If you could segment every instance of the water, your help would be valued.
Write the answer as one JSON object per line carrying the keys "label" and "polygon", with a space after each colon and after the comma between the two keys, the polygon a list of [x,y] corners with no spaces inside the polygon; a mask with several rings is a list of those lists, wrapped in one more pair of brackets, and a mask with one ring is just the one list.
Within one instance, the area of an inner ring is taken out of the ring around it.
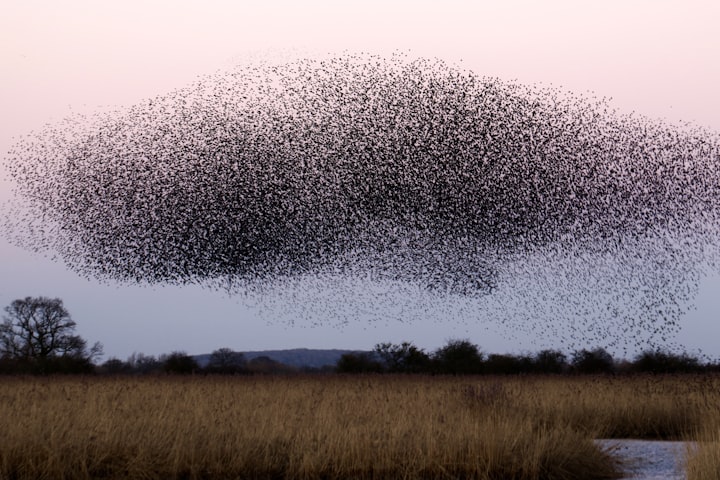
{"label": "water", "polygon": [[612,454],[622,460],[626,475],[623,479],[644,480],[686,480],[685,463],[686,452],[691,443],[680,441],[652,441],[629,439],[600,439],[595,441],[603,447],[610,450]]}

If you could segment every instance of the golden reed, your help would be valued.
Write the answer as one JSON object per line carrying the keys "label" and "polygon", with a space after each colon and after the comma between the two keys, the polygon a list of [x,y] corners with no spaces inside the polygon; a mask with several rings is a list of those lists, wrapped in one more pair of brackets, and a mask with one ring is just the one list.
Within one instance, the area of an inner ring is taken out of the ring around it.
{"label": "golden reed", "polygon": [[[597,437],[686,438],[697,433],[710,417],[720,426],[720,379],[705,376],[597,378],[577,377],[439,377],[411,376],[165,377],[96,377],[0,378],[0,479],[83,479],[96,478],[169,479],[382,479],[449,478],[502,479],[585,479],[618,478],[620,465],[592,442]],[[700,459],[703,448],[688,462],[691,473],[700,460],[718,471],[718,449],[710,460]],[[695,479],[718,478],[693,474]]]}

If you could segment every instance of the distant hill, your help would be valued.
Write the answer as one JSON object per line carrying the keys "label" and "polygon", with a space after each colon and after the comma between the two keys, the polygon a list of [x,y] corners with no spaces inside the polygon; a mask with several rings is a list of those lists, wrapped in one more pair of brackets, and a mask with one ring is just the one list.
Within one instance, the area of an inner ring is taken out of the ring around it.
{"label": "distant hill", "polygon": [[[305,367],[314,368],[320,368],[330,366],[335,366],[342,355],[349,353],[356,353],[360,351],[356,350],[350,350],[328,349],[330,350],[298,348],[298,349],[241,352],[248,361],[258,357],[265,356],[283,364],[301,368]],[[208,364],[211,354],[202,354],[193,356],[202,368]]]}

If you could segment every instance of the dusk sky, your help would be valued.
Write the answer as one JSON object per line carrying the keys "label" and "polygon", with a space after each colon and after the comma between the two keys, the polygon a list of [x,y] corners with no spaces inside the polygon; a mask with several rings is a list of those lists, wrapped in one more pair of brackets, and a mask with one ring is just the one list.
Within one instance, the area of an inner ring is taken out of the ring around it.
{"label": "dusk sky", "polygon": [[[685,121],[720,132],[720,34],[717,29],[720,7],[718,1],[639,1],[375,2],[268,2],[249,8],[239,2],[160,1],[150,2],[41,1],[7,2],[0,10],[0,150],[4,155],[21,136],[75,114],[110,111],[183,87],[201,77],[240,63],[268,59],[273,61],[346,52],[365,52],[387,56],[399,50],[413,57],[437,58],[485,76],[531,84],[543,84],[589,96],[608,97],[616,110],[674,123]],[[385,319],[355,320],[342,324],[319,313],[294,315],[293,295],[303,295],[302,290],[270,297],[263,302],[195,286],[175,287],[105,284],[78,276],[59,261],[14,247],[0,234],[0,307],[25,296],[61,297],[78,325],[78,334],[105,345],[105,356],[124,359],[135,351],[155,355],[181,349],[195,355],[226,346],[240,351],[307,347],[369,349],[378,342],[407,340],[431,351],[452,338],[469,338],[487,352],[524,352],[559,346],[498,324],[491,310],[436,311],[420,300],[411,320],[390,313]],[[693,353],[701,350],[712,357],[720,357],[720,275],[710,275],[702,282],[695,309],[683,317],[676,341]],[[4,172],[0,176],[0,203],[9,200],[12,187]],[[351,309],[359,303],[352,298],[341,298]]]}

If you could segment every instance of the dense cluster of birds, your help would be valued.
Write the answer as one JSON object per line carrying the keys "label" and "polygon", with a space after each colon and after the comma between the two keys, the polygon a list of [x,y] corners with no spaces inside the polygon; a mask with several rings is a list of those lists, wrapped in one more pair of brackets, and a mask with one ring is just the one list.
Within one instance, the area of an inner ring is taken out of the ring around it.
{"label": "dense cluster of birds", "polygon": [[[715,261],[720,201],[720,141],[717,134],[692,126],[675,126],[613,111],[608,101],[485,77],[434,60],[350,55],[244,66],[211,75],[190,86],[124,109],[52,125],[19,141],[5,159],[15,189],[15,208],[6,228],[8,237],[27,248],[52,251],[73,269],[93,278],[143,283],[200,284],[246,292],[293,291],[296,304],[309,303],[314,316],[321,307],[350,318],[340,285],[346,285],[371,305],[398,305],[398,298],[378,303],[381,293],[367,286],[361,294],[352,279],[413,290],[407,303],[424,296],[466,301],[478,318],[490,310],[509,327],[565,338],[578,337],[656,339],[670,334],[693,297],[701,271]],[[330,288],[334,295],[301,295],[315,281]]]}

